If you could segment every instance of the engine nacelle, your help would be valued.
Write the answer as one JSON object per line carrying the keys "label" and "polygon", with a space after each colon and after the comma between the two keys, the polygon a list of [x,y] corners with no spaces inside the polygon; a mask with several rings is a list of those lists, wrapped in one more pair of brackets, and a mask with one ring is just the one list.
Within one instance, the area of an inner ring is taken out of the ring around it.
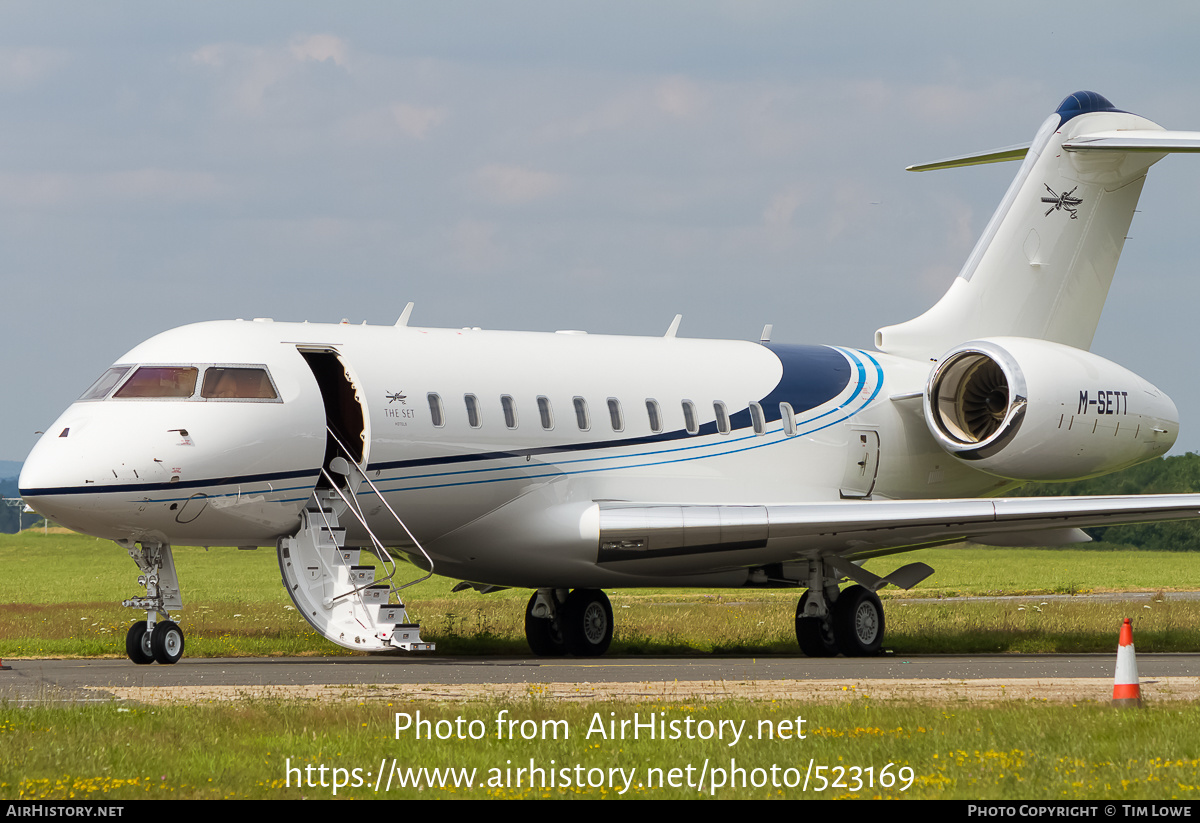
{"label": "engine nacelle", "polygon": [[1070,480],[1101,474],[1127,467],[1165,453],[1174,443],[1178,428],[1177,408],[1166,394],[1125,368],[1083,350],[1043,340],[996,337],[967,342],[949,351],[931,373],[924,395],[925,420],[939,445],[953,456],[984,472],[1017,480]]}

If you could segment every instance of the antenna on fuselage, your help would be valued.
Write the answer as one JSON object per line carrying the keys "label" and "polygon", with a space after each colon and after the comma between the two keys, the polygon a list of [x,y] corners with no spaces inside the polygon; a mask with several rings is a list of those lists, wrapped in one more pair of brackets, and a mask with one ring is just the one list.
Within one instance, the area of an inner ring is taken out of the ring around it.
{"label": "antenna on fuselage", "polygon": [[765,344],[769,342],[773,329],[773,324],[765,324],[760,337],[760,344]]}
{"label": "antenna on fuselage", "polygon": [[410,301],[406,306],[400,315],[395,325],[398,327],[406,327],[414,307],[414,302]]}
{"label": "antenna on fuselage", "polygon": [[676,314],[664,336],[666,338],[675,338],[682,319],[682,314]]}

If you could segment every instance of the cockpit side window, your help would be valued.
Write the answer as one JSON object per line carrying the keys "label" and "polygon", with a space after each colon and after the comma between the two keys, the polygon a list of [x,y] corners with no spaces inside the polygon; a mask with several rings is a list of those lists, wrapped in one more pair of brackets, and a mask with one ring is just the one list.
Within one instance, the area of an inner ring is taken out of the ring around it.
{"label": "cockpit side window", "polygon": [[201,396],[208,399],[247,399],[270,400],[279,399],[265,368],[231,367],[214,366],[206,370],[201,391]]}
{"label": "cockpit side window", "polygon": [[81,401],[102,399],[107,396],[110,392],[133,367],[129,366],[114,366],[106,371],[80,398]]}
{"label": "cockpit side window", "polygon": [[168,366],[140,366],[113,396],[117,398],[189,398],[194,394],[199,370],[194,367]]}

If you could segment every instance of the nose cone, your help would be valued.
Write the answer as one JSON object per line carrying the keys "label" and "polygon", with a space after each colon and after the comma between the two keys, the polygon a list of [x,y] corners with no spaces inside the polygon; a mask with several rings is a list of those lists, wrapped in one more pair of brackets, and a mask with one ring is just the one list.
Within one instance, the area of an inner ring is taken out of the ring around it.
{"label": "nose cone", "polygon": [[80,450],[70,441],[70,428],[61,418],[40,439],[24,462],[18,481],[20,495],[30,507],[43,516],[69,528],[78,529],[82,523],[68,490],[72,487],[83,485]]}

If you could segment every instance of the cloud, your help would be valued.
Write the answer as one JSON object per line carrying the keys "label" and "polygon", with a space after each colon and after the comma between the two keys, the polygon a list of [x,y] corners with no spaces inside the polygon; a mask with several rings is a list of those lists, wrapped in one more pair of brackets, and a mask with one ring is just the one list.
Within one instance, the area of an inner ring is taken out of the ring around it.
{"label": "cloud", "polygon": [[204,45],[191,53],[193,63],[220,71],[230,85],[229,96],[237,110],[253,114],[261,111],[267,94],[275,87],[299,74],[306,63],[331,61],[338,68],[347,69],[348,42],[333,35],[298,35],[291,40],[288,46],[250,46],[233,43],[220,43]]}
{"label": "cloud", "polygon": [[391,108],[391,114],[396,124],[404,134],[419,139],[423,139],[431,128],[440,124],[447,117],[445,108],[419,107],[406,104],[394,104]]}
{"label": "cloud", "polygon": [[60,51],[40,48],[0,48],[0,90],[17,90],[31,87],[66,62],[66,54]]}
{"label": "cloud", "polygon": [[315,35],[299,36],[293,39],[289,47],[290,54],[298,61],[310,60],[320,62],[331,60],[338,66],[346,67],[346,57],[348,50],[348,45],[346,41],[333,35],[327,34],[317,34]]}
{"label": "cloud", "polygon": [[477,191],[486,199],[505,205],[518,205],[549,197],[557,193],[563,187],[563,177],[551,173],[510,165],[491,164],[480,169],[475,176]]}
{"label": "cloud", "polygon": [[686,118],[694,116],[701,112],[707,101],[707,95],[699,85],[685,77],[673,76],[659,82],[654,92],[655,100],[660,111],[674,118]]}
{"label": "cloud", "polygon": [[785,233],[791,228],[794,215],[804,199],[803,189],[796,184],[774,195],[762,213],[765,227],[773,233]]}

